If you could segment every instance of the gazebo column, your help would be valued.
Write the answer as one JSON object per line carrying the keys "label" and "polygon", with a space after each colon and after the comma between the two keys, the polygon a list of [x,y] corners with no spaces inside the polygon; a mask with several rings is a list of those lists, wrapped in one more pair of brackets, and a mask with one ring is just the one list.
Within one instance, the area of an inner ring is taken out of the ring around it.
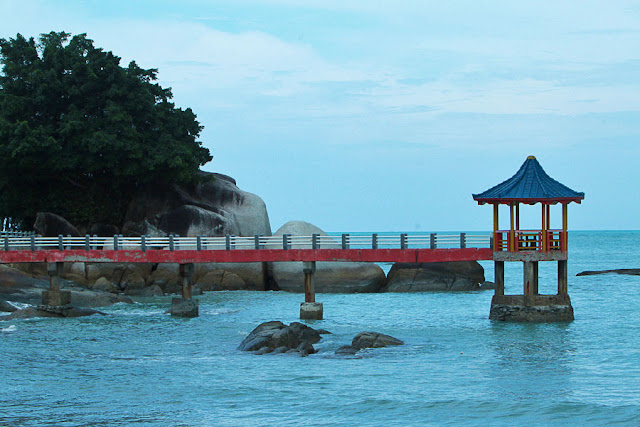
{"label": "gazebo column", "polygon": [[516,249],[515,241],[514,220],[514,206],[512,202],[509,206],[510,206],[510,224],[509,245],[509,251],[513,253]]}
{"label": "gazebo column", "polygon": [[539,250],[543,251],[547,251],[547,231],[546,227],[547,223],[547,212],[546,205],[542,203],[542,210],[541,208],[542,213],[541,228],[541,239],[540,246]]}
{"label": "gazebo column", "polygon": [[498,237],[497,233],[499,230],[499,204],[494,202],[493,207],[493,242],[494,248],[493,246],[494,251],[499,250],[504,250],[504,243],[502,240],[502,236]]}
{"label": "gazebo column", "polygon": [[568,204],[563,202],[562,207],[562,237],[561,250],[563,251],[567,251],[568,249],[568,231],[567,233],[568,227]]}

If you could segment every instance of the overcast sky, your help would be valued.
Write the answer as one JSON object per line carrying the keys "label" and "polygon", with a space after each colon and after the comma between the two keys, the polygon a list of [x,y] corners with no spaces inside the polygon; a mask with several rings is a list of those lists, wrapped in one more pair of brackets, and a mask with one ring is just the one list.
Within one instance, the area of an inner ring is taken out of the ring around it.
{"label": "overcast sky", "polygon": [[[570,229],[640,229],[640,1],[454,1],[298,0],[64,1],[0,0],[0,37],[32,36],[51,31],[86,33],[97,45],[123,58],[122,66],[135,59],[143,68],[158,68],[160,85],[172,88],[177,106],[192,108],[205,129],[200,138],[215,157],[204,169],[234,176],[241,188],[265,199],[274,231],[288,220],[306,220],[328,231],[400,231],[489,230],[492,226],[491,207],[477,205],[470,197],[512,176],[529,155],[535,155],[548,173],[572,189],[587,193],[582,205],[569,206]],[[523,210],[523,227],[539,227],[539,205]],[[561,209],[556,206],[551,215],[557,221]]]}

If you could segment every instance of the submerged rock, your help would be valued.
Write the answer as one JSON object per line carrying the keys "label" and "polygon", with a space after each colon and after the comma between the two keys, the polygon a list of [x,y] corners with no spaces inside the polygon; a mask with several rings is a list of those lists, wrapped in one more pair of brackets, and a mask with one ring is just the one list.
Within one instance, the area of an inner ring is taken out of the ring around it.
{"label": "submerged rock", "polygon": [[584,271],[577,274],[577,276],[599,275],[604,274],[610,274],[633,275],[640,275],[640,269],[615,269],[611,270],[607,270],[589,271]]}
{"label": "submerged rock", "polygon": [[9,315],[0,317],[0,320],[5,320],[26,319],[39,317],[62,318],[73,318],[93,315],[95,314],[106,315],[106,314],[93,309],[74,307],[42,307],[44,306],[35,307],[31,306],[15,311]]}
{"label": "submerged rock", "polygon": [[238,350],[245,351],[253,351],[257,354],[264,354],[272,352],[281,353],[293,351],[299,353],[303,356],[316,352],[312,345],[321,339],[320,334],[316,330],[298,322],[294,322],[287,326],[283,323],[279,321],[264,322],[254,329],[239,345]]}
{"label": "submerged rock", "polygon": [[361,350],[365,348],[380,348],[392,345],[403,345],[404,342],[391,336],[375,332],[361,332],[353,338],[351,345],[346,345],[339,348],[335,351],[335,354],[341,356],[354,356]]}
{"label": "submerged rock", "polygon": [[355,336],[352,342],[351,346],[358,349],[369,348],[379,348],[386,347],[392,345],[403,345],[404,342],[391,336],[375,332],[361,332]]}

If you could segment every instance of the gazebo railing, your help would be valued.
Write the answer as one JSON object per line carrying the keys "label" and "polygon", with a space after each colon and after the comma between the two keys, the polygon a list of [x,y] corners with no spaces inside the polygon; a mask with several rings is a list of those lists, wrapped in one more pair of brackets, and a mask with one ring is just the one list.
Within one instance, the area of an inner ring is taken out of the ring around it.
{"label": "gazebo railing", "polygon": [[[545,235],[542,230],[505,230],[499,230],[494,233],[494,251],[524,252],[527,251],[566,251],[565,233],[561,230],[547,230]],[[542,239],[544,234],[547,239]]]}

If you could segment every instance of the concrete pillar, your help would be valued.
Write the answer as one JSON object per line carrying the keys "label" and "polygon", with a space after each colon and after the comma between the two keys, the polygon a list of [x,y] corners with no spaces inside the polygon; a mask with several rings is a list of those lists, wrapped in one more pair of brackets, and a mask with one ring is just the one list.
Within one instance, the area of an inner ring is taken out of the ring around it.
{"label": "concrete pillar", "polygon": [[568,295],[568,270],[567,259],[562,261],[558,261],[558,295]]}
{"label": "concrete pillar", "polygon": [[303,265],[304,278],[305,296],[305,302],[310,303],[315,302],[315,292],[314,279],[316,267],[316,261],[310,262],[304,262]]}
{"label": "concrete pillar", "polygon": [[305,278],[305,302],[300,305],[300,318],[307,320],[323,320],[323,304],[315,302],[315,292],[314,279],[316,268],[316,262],[314,261],[303,263],[303,270]]}
{"label": "concrete pillar", "polygon": [[188,264],[179,264],[179,274],[182,280],[182,298],[187,299],[192,299],[192,280],[194,269],[192,262]]}
{"label": "concrete pillar", "polygon": [[198,301],[192,299],[192,279],[194,268],[193,263],[179,264],[179,273],[182,280],[182,298],[176,297],[172,299],[171,309],[170,311],[172,316],[185,317],[198,317],[199,313]]}
{"label": "concrete pillar", "polygon": [[47,268],[50,280],[50,290],[42,292],[42,305],[47,306],[56,307],[69,306],[71,302],[71,295],[70,291],[60,291],[60,277],[62,274],[64,263],[62,262],[56,262],[54,263],[48,263]]}
{"label": "concrete pillar", "polygon": [[64,263],[62,262],[56,262],[54,263],[48,263],[47,266],[48,273],[50,280],[50,291],[60,291],[60,276],[62,275]]}
{"label": "concrete pillar", "polygon": [[530,305],[534,303],[534,297],[537,293],[538,286],[537,281],[537,271],[538,267],[537,262],[529,261],[523,261],[523,283],[524,287],[523,291],[525,302],[525,304]]}
{"label": "concrete pillar", "polygon": [[505,290],[504,287],[504,261],[495,261],[494,266],[494,271],[495,291],[495,295],[504,295]]}

